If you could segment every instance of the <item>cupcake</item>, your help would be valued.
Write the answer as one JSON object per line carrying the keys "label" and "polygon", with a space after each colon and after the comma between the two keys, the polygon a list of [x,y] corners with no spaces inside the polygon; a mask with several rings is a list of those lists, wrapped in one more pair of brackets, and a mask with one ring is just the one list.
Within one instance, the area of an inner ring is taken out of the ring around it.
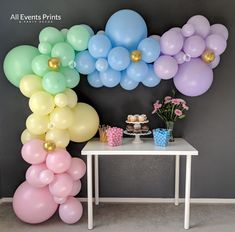
{"label": "cupcake", "polygon": [[134,129],[141,129],[141,125],[139,124],[135,124],[134,127]]}
{"label": "cupcake", "polygon": [[139,122],[139,115],[137,114],[134,115],[135,119],[135,122]]}
{"label": "cupcake", "polygon": [[144,127],[143,125],[141,129],[143,133],[147,133],[149,131],[149,127],[146,125],[144,125]]}
{"label": "cupcake", "polygon": [[138,116],[138,120],[139,122],[143,122],[147,120],[147,118],[145,114],[140,115]]}
{"label": "cupcake", "polygon": [[134,129],[132,125],[127,125],[126,130],[127,132],[132,133],[133,133],[133,129]]}
{"label": "cupcake", "polygon": [[136,115],[130,115],[129,120],[128,121],[132,122],[136,122],[137,120],[137,119]]}

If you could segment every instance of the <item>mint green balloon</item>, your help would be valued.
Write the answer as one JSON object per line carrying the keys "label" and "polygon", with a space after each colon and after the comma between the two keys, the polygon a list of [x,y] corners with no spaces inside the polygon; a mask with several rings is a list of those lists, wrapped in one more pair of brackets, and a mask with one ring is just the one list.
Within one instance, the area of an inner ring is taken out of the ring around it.
{"label": "mint green balloon", "polygon": [[61,71],[64,75],[66,80],[67,88],[73,88],[77,86],[79,84],[80,80],[80,76],[78,72],[74,69],[68,68],[62,68]]}
{"label": "mint green balloon", "polygon": [[65,28],[61,29],[60,33],[61,32],[63,36],[65,41],[66,41],[67,37],[67,35],[68,29],[66,28]]}
{"label": "mint green balloon", "polygon": [[81,25],[76,25],[72,27],[71,27],[68,32],[67,35],[67,40],[76,51],[81,51],[86,50],[88,46],[88,42],[91,36],[90,31],[85,27]]}
{"label": "mint green balloon", "polygon": [[75,57],[75,53],[73,49],[69,44],[65,42],[60,42],[62,43],[58,43],[52,47],[51,56],[54,57],[60,58],[60,59],[62,66],[67,66],[73,62]]}
{"label": "mint green balloon", "polygon": [[52,47],[50,43],[46,42],[41,42],[40,44],[39,42],[38,49],[41,54],[50,54]]}
{"label": "mint green balloon", "polygon": [[59,72],[51,71],[47,73],[46,74],[43,78],[42,83],[44,90],[52,94],[56,94],[62,92],[66,89],[66,80],[63,74]]}
{"label": "mint green balloon", "polygon": [[32,62],[32,68],[33,72],[39,76],[41,76],[41,77],[45,75],[49,70],[48,63],[48,61],[50,57],[46,55],[39,55],[35,57]]}
{"label": "mint green balloon", "polygon": [[52,45],[56,44],[57,43],[62,42],[64,41],[64,37],[63,36],[59,30],[53,27],[47,27],[43,29],[42,29],[39,35],[39,39],[40,43],[43,42],[47,42],[51,44]]}
{"label": "mint green balloon", "polygon": [[19,87],[20,80],[26,75],[34,73],[33,72],[31,66],[31,65],[33,58],[39,54],[39,52],[37,48],[29,45],[22,45],[16,47],[9,51],[4,60],[3,66],[5,75],[10,82],[17,87]]}

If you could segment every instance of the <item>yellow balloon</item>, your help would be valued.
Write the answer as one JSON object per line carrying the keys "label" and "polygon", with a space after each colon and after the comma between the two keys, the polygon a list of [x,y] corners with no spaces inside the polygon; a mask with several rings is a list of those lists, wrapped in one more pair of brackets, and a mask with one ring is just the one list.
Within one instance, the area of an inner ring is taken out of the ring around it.
{"label": "yellow balloon", "polygon": [[69,132],[66,130],[55,129],[57,128],[50,130],[46,133],[46,139],[47,141],[51,141],[55,143],[56,147],[59,147],[64,148],[68,146],[70,139]]}
{"label": "yellow balloon", "polygon": [[39,139],[44,140],[45,138],[45,134],[39,135],[35,135],[31,133],[30,132],[28,129],[26,129],[22,132],[21,136],[21,140],[22,144],[24,144],[33,139]]}
{"label": "yellow balloon", "polygon": [[47,116],[38,115],[33,113],[27,118],[26,122],[26,126],[30,133],[37,135],[40,135],[46,133],[48,130],[49,117]]}
{"label": "yellow balloon", "polygon": [[53,110],[55,106],[54,100],[53,96],[46,92],[42,91],[41,91],[32,95],[29,101],[29,106],[32,112],[33,112],[36,114],[42,115],[46,115],[53,111]]}
{"label": "yellow balloon", "polygon": [[68,107],[67,106],[62,108],[56,107],[54,110],[50,115],[50,123],[51,123],[56,127],[54,128],[61,129],[66,129],[71,126],[74,120],[74,114],[72,110]]}
{"label": "yellow balloon", "polygon": [[83,142],[88,140],[92,138],[96,133],[98,129],[99,125],[99,117],[97,113],[94,108],[89,105],[85,103],[78,103],[74,108],[73,110],[75,115],[74,122],[70,128],[69,126],[70,139],[75,142]]}
{"label": "yellow balloon", "polygon": [[72,108],[76,106],[77,102],[78,101],[76,92],[71,89],[66,89],[64,92],[64,94],[66,94],[68,101],[68,106]]}
{"label": "yellow balloon", "polygon": [[68,102],[68,98],[65,93],[60,93],[56,95],[54,99],[54,101],[56,105],[56,106],[60,107],[64,107],[67,106]]}
{"label": "yellow balloon", "polygon": [[42,90],[42,78],[39,77],[35,75],[27,75],[21,79],[19,87],[22,94],[27,97],[30,97],[35,93]]}

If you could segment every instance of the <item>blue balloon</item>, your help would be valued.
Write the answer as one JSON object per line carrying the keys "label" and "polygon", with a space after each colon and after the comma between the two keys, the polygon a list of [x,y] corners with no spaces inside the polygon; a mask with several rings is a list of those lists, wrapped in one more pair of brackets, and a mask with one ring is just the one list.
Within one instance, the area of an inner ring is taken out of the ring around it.
{"label": "blue balloon", "polygon": [[102,34],[97,34],[93,36],[92,36],[89,41],[88,44],[88,49],[91,55],[95,58],[107,57],[107,56],[109,52],[112,47],[112,45],[109,39],[106,35]]}
{"label": "blue balloon", "polygon": [[92,87],[99,88],[103,86],[103,84],[100,78],[99,72],[97,71],[92,72],[94,73],[89,74],[87,78],[88,80],[88,82]]}
{"label": "blue balloon", "polygon": [[113,68],[108,68],[108,70],[104,72],[100,72],[100,76],[101,80],[104,85],[104,86],[109,87],[113,87],[117,86],[120,82],[121,78],[121,72],[111,69]]}
{"label": "blue balloon", "polygon": [[138,45],[141,40],[147,37],[147,27],[145,22],[141,15],[136,12],[131,10],[126,9],[124,10],[120,10],[113,14],[109,19],[107,23],[105,28],[105,32],[109,37],[114,45],[117,46],[121,46],[125,47],[130,50],[132,50],[136,49]]}
{"label": "blue balloon", "polygon": [[106,71],[108,68],[109,67],[108,62],[105,58],[99,58],[96,62],[96,67],[97,71],[102,72]]}
{"label": "blue balloon", "polygon": [[138,85],[140,83],[135,81],[129,77],[128,76],[125,70],[123,73],[122,71],[122,77],[120,83],[121,87],[126,90],[132,90],[136,88]]}
{"label": "blue balloon", "polygon": [[79,73],[84,74],[86,75],[91,73],[95,71],[95,64],[96,60],[92,57],[88,51],[86,50],[81,52],[76,55],[75,60],[76,65],[75,66],[76,69]]}
{"label": "blue balloon", "polygon": [[145,79],[142,81],[143,85],[144,85],[148,87],[154,87],[158,85],[160,83],[161,79],[155,74],[154,70],[153,65],[148,65],[148,73]]}
{"label": "blue balloon", "polygon": [[151,63],[153,62],[159,57],[160,53],[160,43],[156,40],[152,38],[146,38],[142,40],[138,46],[138,50],[140,50],[142,54],[142,60],[146,62],[147,63]]}
{"label": "blue balloon", "polygon": [[132,79],[135,81],[139,82],[144,80],[146,78],[148,71],[148,66],[145,62],[141,61],[138,62],[134,63],[132,63],[127,69],[127,75]]}
{"label": "blue balloon", "polygon": [[130,56],[129,52],[126,48],[122,47],[114,47],[109,53],[108,58],[108,62],[112,69],[113,68],[115,70],[120,71],[124,70],[129,66],[130,62]]}

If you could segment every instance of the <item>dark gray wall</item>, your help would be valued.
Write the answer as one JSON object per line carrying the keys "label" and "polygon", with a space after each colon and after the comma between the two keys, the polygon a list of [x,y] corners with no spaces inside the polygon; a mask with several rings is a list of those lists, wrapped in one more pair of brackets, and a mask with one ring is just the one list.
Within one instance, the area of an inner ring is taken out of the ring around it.
{"label": "dark gray wall", "polygon": [[[1,0],[0,17],[0,58],[2,63],[7,52],[12,48],[18,45],[27,44],[38,45],[38,32],[48,24],[20,24],[16,22],[12,22],[8,19],[12,13],[19,13],[32,14],[43,13],[62,14],[62,21],[52,24],[60,29],[77,24],[85,23],[90,25],[96,30],[103,29],[108,18],[116,11],[123,8],[128,8],[138,11],[146,20],[150,34],[161,34],[173,26],[182,26],[190,16],[197,14],[203,14],[213,23],[223,23],[228,27],[230,33],[227,50],[222,56],[221,63],[214,71],[214,82],[210,90],[202,96],[195,98],[186,98],[191,108],[185,120],[177,122],[175,135],[184,137],[200,151],[199,157],[193,159],[192,174],[192,197],[212,197],[235,198],[235,187],[234,182],[235,170],[234,166],[235,160],[235,126],[234,121],[235,109],[234,105],[235,93],[235,76],[234,63],[235,47],[234,28],[235,2],[231,0],[190,0],[150,0],[146,1],[140,0],[131,1],[89,0],[55,0],[51,1],[45,0],[36,1],[22,0]],[[101,182],[101,196],[140,197],[172,197],[174,188],[174,164],[172,158],[138,157],[134,158],[122,157],[101,159],[100,168]],[[21,157],[20,152],[21,146],[20,135],[25,126],[25,120],[29,114],[28,101],[19,91],[7,81],[1,67],[0,90],[0,182],[0,192],[2,197],[12,196],[17,186],[23,181],[27,165]],[[76,90],[80,101],[88,102],[97,109],[102,123],[119,126],[123,126],[126,115],[130,113],[146,113],[150,120],[152,129],[163,124],[159,119],[151,115],[151,104],[157,99],[171,92],[172,85],[171,81],[164,81],[158,86],[154,88],[146,88],[140,85],[135,91],[126,91],[118,87],[111,89],[106,88],[96,89],[89,86],[84,76]],[[68,150],[75,156],[79,156],[83,144],[71,143]],[[86,196],[85,177],[83,189],[80,195]],[[181,195],[183,195],[183,180],[181,186]],[[181,173],[182,181],[184,178],[184,169]]]}

